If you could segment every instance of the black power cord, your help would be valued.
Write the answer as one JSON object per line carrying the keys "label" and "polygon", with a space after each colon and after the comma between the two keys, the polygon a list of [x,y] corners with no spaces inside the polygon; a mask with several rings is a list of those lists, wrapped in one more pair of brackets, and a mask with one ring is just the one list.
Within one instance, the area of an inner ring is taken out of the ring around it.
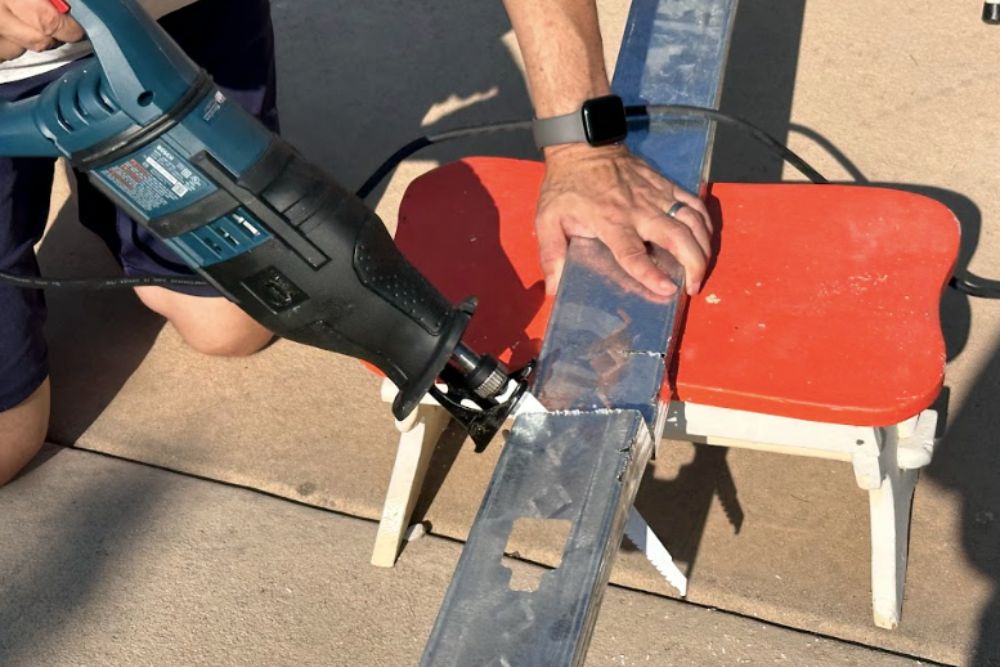
{"label": "black power cord", "polygon": [[[818,184],[829,184],[828,180],[807,162],[788,147],[754,124],[742,118],[710,108],[687,105],[669,104],[626,106],[626,117],[634,123],[659,117],[679,119],[686,117],[705,118],[734,127],[746,133],[784,161],[795,167],[812,182]],[[461,128],[435,135],[428,135],[415,140],[402,147],[378,167],[356,193],[364,199],[404,160],[426,147],[455,139],[499,132],[530,129],[531,121],[514,121]],[[1000,281],[993,281],[969,274],[952,277],[948,284],[953,288],[973,297],[993,299],[1000,299]]]}
{"label": "black power cord", "polygon": [[706,118],[738,129],[745,132],[780,158],[794,167],[815,184],[829,184],[828,180],[807,162],[788,147],[754,124],[740,117],[709,108],[688,105],[672,104],[655,105],[626,107],[626,114],[628,118],[635,120],[664,116],[674,118],[695,117]]}
{"label": "black power cord", "polygon": [[454,140],[497,133],[531,129],[532,121],[506,121],[455,129],[436,134],[424,136],[414,140],[403,146],[382,163],[362,185],[356,192],[357,196],[363,199],[370,195],[387,176],[406,159],[424,148]]}
{"label": "black power cord", "polygon": [[[52,288],[86,290],[90,291],[148,286],[175,287],[203,287],[209,283],[196,277],[144,275],[120,277],[63,279],[43,277],[34,277],[0,272],[0,282],[28,289],[45,289]],[[418,138],[404,145],[380,165],[356,192],[359,197],[365,198],[403,161],[417,152],[429,146],[455,140],[502,132],[530,130],[533,123],[529,120],[493,123],[456,129]],[[816,182],[827,182],[819,173],[785,146],[759,128],[748,122],[708,108],[674,105],[659,105],[650,107],[633,106],[626,109],[627,115],[632,121],[649,118],[651,114],[685,116],[701,116],[732,124],[748,132],[755,138],[784,159],[789,161]]]}
{"label": "black power cord", "polygon": [[71,289],[91,291],[96,291],[147,286],[172,287],[203,287],[208,285],[208,281],[195,277],[166,276],[156,275],[122,276],[103,278],[75,278],[65,279],[42,277],[34,277],[0,272],[0,282],[27,289]]}
{"label": "black power cord", "polygon": [[[660,118],[680,119],[687,118],[704,118],[735,127],[746,133],[776,155],[796,168],[813,183],[826,184],[830,182],[806,161],[761,128],[746,120],[711,108],[676,104],[626,106],[626,117],[633,123]],[[151,275],[99,278],[63,279],[26,276],[0,272],[0,282],[28,289],[42,289],[53,288],[87,290],[102,290],[150,286],[173,287],[202,287],[208,285],[207,281],[194,277],[163,276]],[[401,147],[380,165],[355,193],[364,199],[404,160],[426,147],[454,140],[502,132],[530,130],[532,121],[508,121],[460,128],[418,138]],[[951,286],[972,296],[987,298],[1000,298],[1000,282],[969,275],[952,278]]]}
{"label": "black power cord", "polygon": [[[658,117],[664,117],[680,119],[695,117],[706,118],[736,127],[747,133],[777,155],[797,168],[814,183],[825,184],[829,181],[793,151],[757,126],[741,118],[710,108],[686,105],[645,105],[626,107],[626,116],[632,124]],[[532,121],[509,121],[461,128],[419,138],[402,147],[380,165],[357,191],[359,197],[365,198],[403,161],[424,148],[456,139],[517,130],[531,130]]]}
{"label": "black power cord", "polygon": [[962,275],[953,276],[949,282],[949,286],[965,294],[973,297],[989,299],[1000,299],[1000,281],[987,279],[964,271]]}
{"label": "black power cord", "polygon": [[984,4],[982,18],[985,23],[996,25],[1000,24],[1000,2],[996,2],[993,0],[988,0]]}

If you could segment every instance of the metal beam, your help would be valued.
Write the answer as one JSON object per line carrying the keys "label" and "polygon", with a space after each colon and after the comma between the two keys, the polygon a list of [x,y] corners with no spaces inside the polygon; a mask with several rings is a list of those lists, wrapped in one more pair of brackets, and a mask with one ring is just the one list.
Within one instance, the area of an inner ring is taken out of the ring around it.
{"label": "metal beam", "polygon": [[[652,447],[648,428],[635,410],[610,413],[559,414],[541,413],[520,417],[516,422],[460,560],[424,657],[423,665],[542,666],[576,665],[583,661],[612,559],[594,557],[604,553],[609,543],[620,544],[627,514]],[[542,519],[572,523],[559,568],[545,573],[534,591],[510,589],[512,571],[500,562],[516,519]],[[578,447],[583,442],[596,442],[602,446]]]}
{"label": "metal beam", "polygon": [[[623,273],[603,243],[573,238],[540,360],[533,392],[549,412],[518,417],[504,449],[435,624],[421,664],[428,667],[479,665],[556,667],[582,665],[624,527],[664,411],[658,396],[670,359],[683,300],[657,298]],[[650,102],[717,106],[737,0],[634,0],[614,79],[615,90],[629,103]],[[629,146],[682,186],[696,193],[703,188],[714,130],[706,121],[692,120],[667,126],[657,122],[631,136]],[[546,573],[535,591],[511,590],[510,571],[500,562],[515,521],[521,518],[571,522],[560,566]],[[680,267],[665,253],[657,259],[681,282]]]}

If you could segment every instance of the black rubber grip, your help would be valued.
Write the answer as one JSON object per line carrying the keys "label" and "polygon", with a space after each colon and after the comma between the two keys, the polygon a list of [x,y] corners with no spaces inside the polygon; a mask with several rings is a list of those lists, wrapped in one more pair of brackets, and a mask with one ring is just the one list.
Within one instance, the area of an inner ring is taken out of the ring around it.
{"label": "black rubber grip", "polygon": [[[273,235],[272,239],[232,259],[203,268],[202,272],[253,317],[282,337],[366,360],[380,368],[401,389],[393,408],[396,418],[404,418],[427,392],[447,364],[472,315],[471,306],[454,307],[402,256],[379,218],[363,202],[301,156],[278,137],[244,179],[235,178],[205,152],[193,157],[192,162]],[[175,215],[172,227],[183,226]]]}

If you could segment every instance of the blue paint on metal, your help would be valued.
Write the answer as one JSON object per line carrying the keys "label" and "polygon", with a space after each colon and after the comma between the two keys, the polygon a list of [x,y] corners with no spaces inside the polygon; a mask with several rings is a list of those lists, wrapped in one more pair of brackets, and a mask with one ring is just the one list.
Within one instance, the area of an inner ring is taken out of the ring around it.
{"label": "blue paint on metal", "polygon": [[[716,108],[721,91],[723,70],[728,55],[729,39],[736,13],[737,0],[633,0],[612,87],[628,104],[686,104]],[[712,122],[689,118],[682,122],[653,121],[648,129],[637,129],[628,139],[629,147],[652,164],[667,177],[691,192],[698,192],[703,185],[713,138]]]}

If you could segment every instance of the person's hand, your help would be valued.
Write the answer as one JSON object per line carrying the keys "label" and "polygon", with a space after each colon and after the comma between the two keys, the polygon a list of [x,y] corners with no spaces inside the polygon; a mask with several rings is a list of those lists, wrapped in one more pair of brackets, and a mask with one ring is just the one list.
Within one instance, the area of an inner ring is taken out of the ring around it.
{"label": "person's hand", "polygon": [[[536,231],[547,292],[554,295],[563,269],[569,236],[598,238],[606,245],[626,272],[655,294],[670,295],[676,292],[676,285],[654,262],[646,243],[654,244],[670,252],[683,265],[688,294],[696,294],[700,289],[711,253],[712,224],[705,205],[701,200],[662,177],[647,164],[622,146],[595,147],[573,144],[546,148],[546,174],[540,195],[536,220]],[[677,201],[685,204],[671,217],[666,214]]]}
{"label": "person's hand", "polygon": [[84,36],[84,32],[78,23],[66,15],[60,14],[48,0],[0,0],[0,62],[15,59],[27,51],[41,52],[51,48],[61,43],[80,41]]}

